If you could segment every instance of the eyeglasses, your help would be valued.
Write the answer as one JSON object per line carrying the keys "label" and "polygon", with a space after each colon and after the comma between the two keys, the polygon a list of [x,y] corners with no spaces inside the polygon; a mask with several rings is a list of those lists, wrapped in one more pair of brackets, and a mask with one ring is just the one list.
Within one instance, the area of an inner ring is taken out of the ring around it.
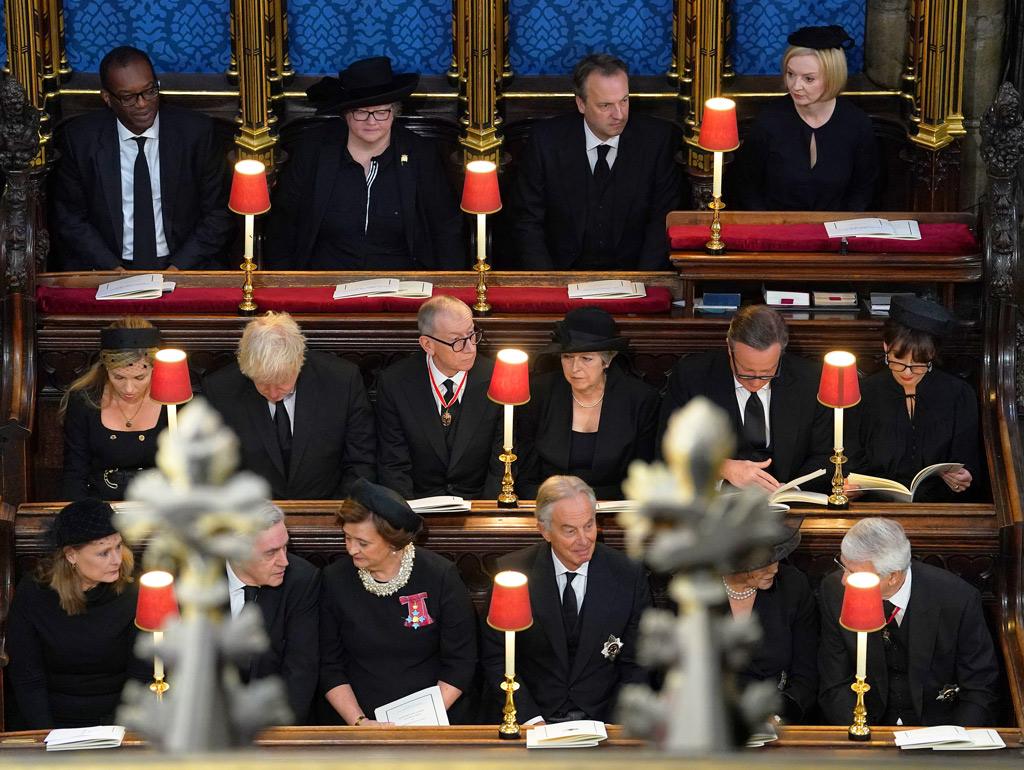
{"label": "eyeglasses", "polygon": [[883,358],[886,365],[891,371],[899,373],[909,370],[914,374],[925,374],[931,372],[933,368],[933,363],[921,364],[905,364],[895,361],[891,361],[887,355]]}
{"label": "eyeglasses", "polygon": [[422,335],[439,343],[446,345],[452,348],[453,352],[460,353],[464,351],[468,343],[472,341],[474,345],[479,345],[484,336],[484,332],[479,329],[475,329],[473,333],[465,337],[459,338],[452,341],[448,341],[442,340],[431,335]]}
{"label": "eyeglasses", "polygon": [[131,107],[137,105],[140,100],[151,101],[159,96],[160,90],[159,83],[155,83],[142,91],[134,93],[124,94],[116,94],[110,93],[112,97],[125,107]]}
{"label": "eyeglasses", "polygon": [[733,363],[733,372],[736,379],[740,381],[754,381],[769,382],[779,378],[781,373],[782,363],[781,356],[773,373],[769,375],[751,374],[738,373],[731,345],[728,348],[730,358]]}
{"label": "eyeglasses", "polygon": [[391,117],[393,111],[392,108],[385,108],[376,110],[356,109],[352,110],[351,113],[353,119],[360,122],[365,122],[372,116],[376,122],[382,122]]}

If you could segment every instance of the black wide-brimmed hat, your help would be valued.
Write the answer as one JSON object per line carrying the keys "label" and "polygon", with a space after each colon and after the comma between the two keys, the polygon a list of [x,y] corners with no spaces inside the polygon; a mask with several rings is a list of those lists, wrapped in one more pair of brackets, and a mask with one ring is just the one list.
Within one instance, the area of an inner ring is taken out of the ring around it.
{"label": "black wide-brimmed hat", "polygon": [[356,502],[384,519],[396,528],[416,535],[423,526],[423,518],[413,510],[405,499],[391,489],[360,478],[351,487],[349,497]]}
{"label": "black wide-brimmed hat", "polygon": [[785,533],[770,546],[753,549],[745,560],[741,560],[736,569],[737,572],[747,572],[761,569],[769,565],[780,561],[790,555],[799,545],[801,541],[800,527],[805,516],[801,516],[794,521],[783,522]]}
{"label": "black wide-brimmed hat", "polygon": [[394,102],[411,94],[419,83],[418,73],[393,73],[390,57],[378,56],[356,61],[340,72],[338,78],[328,76],[309,87],[305,93],[316,108],[317,114],[340,114],[350,109]]}
{"label": "black wide-brimmed hat", "polygon": [[812,26],[800,28],[789,35],[786,41],[792,46],[822,50],[834,48],[839,49],[849,48],[853,45],[854,41],[840,25],[831,25],[829,26]]}
{"label": "black wide-brimmed hat", "polygon": [[161,335],[158,329],[151,327],[144,328],[106,328],[101,331],[100,346],[101,350],[142,350],[161,346]]}
{"label": "black wide-brimmed hat", "polygon": [[79,545],[110,536],[118,532],[112,522],[113,510],[109,503],[94,498],[87,498],[69,504],[62,509],[53,520],[47,533],[47,538],[52,548],[56,549],[71,546]]}
{"label": "black wide-brimmed hat", "polygon": [[628,347],[628,340],[618,334],[617,324],[612,316],[604,310],[596,307],[581,307],[569,311],[562,321],[556,322],[552,335],[553,342],[541,351],[541,354],[553,354],[610,351],[625,351]]}
{"label": "black wide-brimmed hat", "polygon": [[889,314],[891,321],[907,328],[927,333],[940,338],[948,336],[956,331],[958,324],[956,318],[944,307],[932,301],[909,295],[898,295],[892,297]]}

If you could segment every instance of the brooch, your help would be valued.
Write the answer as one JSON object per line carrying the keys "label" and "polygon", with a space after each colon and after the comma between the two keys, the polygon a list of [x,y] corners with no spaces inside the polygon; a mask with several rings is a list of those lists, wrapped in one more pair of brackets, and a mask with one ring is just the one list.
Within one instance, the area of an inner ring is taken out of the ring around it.
{"label": "brooch", "polygon": [[610,661],[614,661],[618,656],[622,650],[623,646],[623,642],[617,637],[613,635],[609,635],[602,647],[601,654]]}
{"label": "brooch", "polygon": [[423,592],[413,595],[399,597],[400,604],[407,606],[408,612],[404,622],[404,627],[416,630],[423,626],[429,625],[434,623],[433,619],[430,615],[426,605],[426,600],[428,596],[427,592]]}

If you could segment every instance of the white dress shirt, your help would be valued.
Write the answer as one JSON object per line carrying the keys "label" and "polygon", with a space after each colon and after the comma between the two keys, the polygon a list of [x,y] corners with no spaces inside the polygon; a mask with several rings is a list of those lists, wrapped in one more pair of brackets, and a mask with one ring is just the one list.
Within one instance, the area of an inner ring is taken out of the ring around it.
{"label": "white dress shirt", "polygon": [[586,142],[586,149],[590,168],[593,173],[598,158],[597,147],[600,145],[605,144],[610,147],[606,159],[610,170],[613,167],[617,153],[620,136],[619,135],[609,138],[606,142],[599,139],[591,130],[584,119],[584,127]]}
{"label": "white dress shirt", "polygon": [[[290,427],[294,435],[294,419],[295,407],[296,391],[294,390],[282,399],[285,408],[289,418]],[[271,401],[267,400],[268,406],[270,413],[271,419],[274,420],[276,416],[276,403]]]}
{"label": "white dress shirt", "polygon": [[912,571],[908,565],[904,582],[900,589],[888,599],[895,607],[899,608],[895,616],[896,625],[901,627],[911,595]]}
{"label": "white dress shirt", "polygon": [[433,362],[432,356],[427,355],[427,362],[429,375],[438,388],[436,389],[431,385],[431,390],[434,401],[438,411],[438,415],[442,414],[443,406],[438,391],[443,395],[445,391],[443,384],[445,380],[450,379],[453,381],[453,392],[458,394],[456,399],[460,405],[465,388],[460,386],[463,381],[469,374],[465,371],[459,371],[454,375],[450,377],[441,372]]}
{"label": "white dress shirt", "polygon": [[[589,562],[586,562],[577,569],[573,570],[578,576],[573,579],[572,587],[576,595],[578,612],[582,612],[583,604],[586,592],[586,587]],[[566,573],[570,571],[558,558],[552,549],[551,555],[554,567],[558,594],[560,599],[565,588],[567,581]]]}
{"label": "white dress shirt", "polygon": [[159,113],[152,126],[138,135],[132,133],[119,120],[115,121],[119,140],[121,193],[123,221],[122,260],[132,261],[134,257],[134,169],[139,150],[138,145],[134,140],[137,136],[147,136],[144,151],[150,175],[154,215],[157,257],[165,257],[169,255],[163,224],[160,179],[159,140]]}
{"label": "white dress shirt", "polygon": [[237,617],[241,612],[245,602],[244,593],[245,584],[239,579],[233,570],[229,561],[225,562],[229,591],[230,611],[232,617]]}
{"label": "white dress shirt", "polygon": [[[765,416],[766,438],[766,446],[771,446],[771,440],[770,403],[771,396],[770,381],[755,393],[761,401]],[[748,390],[734,377],[735,392],[738,405],[741,423],[743,422],[745,414],[745,408],[749,397],[753,394]]]}

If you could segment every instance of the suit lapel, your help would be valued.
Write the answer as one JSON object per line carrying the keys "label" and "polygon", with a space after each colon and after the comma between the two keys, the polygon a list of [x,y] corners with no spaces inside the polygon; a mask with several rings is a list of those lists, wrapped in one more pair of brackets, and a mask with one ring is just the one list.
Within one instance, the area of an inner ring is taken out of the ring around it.
{"label": "suit lapel", "polygon": [[[420,428],[424,432],[429,443],[443,464],[447,467],[449,463],[449,454],[437,404],[434,399],[431,382],[431,376],[425,353],[418,356],[421,365],[417,375],[403,382],[404,394],[413,415],[422,416]],[[460,426],[462,423],[462,416],[460,416]]]}
{"label": "suit lapel", "polygon": [[557,468],[569,468],[569,462],[572,422],[572,399],[570,387],[563,376],[559,376],[553,389],[547,416],[547,427],[545,432],[554,438],[549,449],[554,456],[553,462]]}
{"label": "suit lapel", "polygon": [[[609,368],[606,383],[606,393],[601,406],[600,424],[601,428],[597,433],[592,468],[593,478],[602,478],[612,473],[621,460],[620,448],[622,436],[629,433],[629,415],[624,409],[617,392],[624,374],[617,368]],[[568,457],[566,457],[563,467],[568,467]]]}
{"label": "suit lapel", "polygon": [[274,636],[274,628],[277,615],[281,608],[281,604],[284,593],[284,585],[276,587],[260,586],[256,603],[262,613],[264,628],[270,640],[270,645],[262,654],[250,656],[249,677],[252,682],[260,674],[259,667],[261,659],[274,656],[273,640]]}
{"label": "suit lapel", "polygon": [[627,217],[632,205],[639,178],[638,174],[640,166],[634,162],[634,156],[638,155],[638,139],[634,136],[635,132],[628,123],[620,137],[613,169],[613,178],[611,182],[614,201],[611,244],[619,245]]}
{"label": "suit lapel", "polygon": [[418,231],[417,224],[416,207],[417,159],[412,158],[404,140],[401,127],[396,126],[393,131],[393,153],[392,162],[395,168],[398,184],[402,218],[410,254],[417,254],[423,250],[423,245],[415,243],[415,238]]}
{"label": "suit lapel", "polygon": [[255,426],[267,452],[275,467],[284,479],[286,475],[283,460],[273,424],[271,419],[267,400],[257,392],[252,384],[248,383],[243,397],[245,410],[251,423]]}
{"label": "suit lapel", "polygon": [[124,240],[124,226],[121,183],[120,151],[116,119],[110,111],[107,127],[101,134],[100,145],[94,157],[95,173],[100,183],[110,213],[110,217],[118,245],[118,259]]}
{"label": "suit lapel", "polygon": [[[927,588],[919,577],[920,571],[914,576],[916,585],[912,585],[910,602],[905,614],[904,622],[909,624],[908,637],[909,684],[915,712],[923,717],[923,683],[922,673],[930,671],[939,622],[938,607],[935,603],[923,602],[915,599],[927,594]],[[947,684],[940,681],[940,686]]]}
{"label": "suit lapel", "polygon": [[169,117],[166,110],[160,110],[159,142],[160,176],[160,200],[165,238],[170,244],[174,203],[178,198],[177,191],[182,165],[181,158],[180,145],[173,117]]}
{"label": "suit lapel", "polygon": [[616,586],[604,563],[599,556],[599,550],[595,549],[594,555],[589,564],[587,576],[585,597],[583,604],[578,648],[572,666],[569,680],[570,684],[579,677],[592,657],[599,652],[603,642],[602,633],[607,628],[605,624],[608,616],[606,609],[616,596]]}
{"label": "suit lapel", "polygon": [[586,139],[583,119],[581,115],[579,121],[571,131],[566,147],[571,149],[561,154],[561,169],[569,204],[572,209],[572,219],[577,247],[582,249],[586,222],[586,192],[592,175],[586,151]]}
{"label": "suit lapel", "polygon": [[708,395],[715,404],[726,411],[735,431],[740,434],[742,427],[736,396],[736,389],[733,374],[729,364],[728,355],[718,355],[712,366],[711,381],[708,390]]}
{"label": "suit lapel", "polygon": [[460,461],[467,447],[471,442],[475,432],[483,426],[483,415],[488,406],[487,391],[490,379],[486,372],[487,367],[481,364],[479,356],[468,374],[469,380],[466,384],[461,403],[459,421],[450,458],[447,464],[449,468],[455,467]]}
{"label": "suit lapel", "polygon": [[791,480],[790,476],[795,473],[791,460],[798,425],[794,418],[800,411],[800,406],[793,403],[793,376],[783,364],[781,375],[771,386],[770,403],[770,449],[773,461],[769,469],[771,473],[786,475],[786,479],[776,474],[778,481],[785,483]]}
{"label": "suit lapel", "polygon": [[317,165],[311,204],[312,212],[309,222],[309,229],[305,236],[305,245],[302,250],[304,265],[297,266],[297,270],[308,266],[308,260],[316,245],[316,235],[320,230],[328,204],[331,199],[340,167],[345,157],[347,138],[347,131],[342,120],[339,141],[327,142],[323,145]]}
{"label": "suit lapel", "polygon": [[[292,448],[288,473],[289,487],[301,465],[302,456],[312,437],[318,433],[317,427],[318,415],[317,402],[319,398],[327,395],[320,387],[320,383],[314,371],[308,366],[303,366],[296,384],[295,410],[292,435]],[[273,442],[277,445],[275,434]]]}
{"label": "suit lapel", "polygon": [[530,595],[534,618],[534,623],[540,630],[548,635],[552,647],[559,660],[561,670],[568,671],[568,654],[567,641],[563,624],[561,608],[550,545],[545,542],[538,550],[532,569],[530,580]]}

